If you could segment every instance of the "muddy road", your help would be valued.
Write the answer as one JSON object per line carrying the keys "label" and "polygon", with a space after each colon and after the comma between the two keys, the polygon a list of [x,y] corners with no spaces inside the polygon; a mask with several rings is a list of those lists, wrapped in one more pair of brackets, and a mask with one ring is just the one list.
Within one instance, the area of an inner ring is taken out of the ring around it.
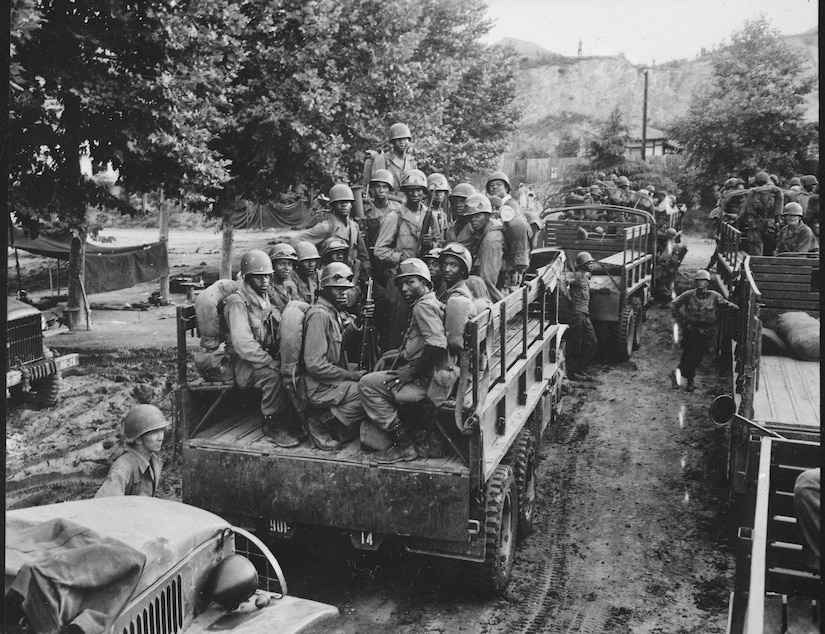
{"label": "muddy road", "polygon": [[[473,595],[466,587],[466,574],[460,564],[404,554],[390,541],[377,554],[353,551],[345,534],[310,529],[273,547],[282,560],[292,593],[338,605],[342,619],[320,631],[348,633],[557,632],[711,633],[724,631],[733,567],[725,515],[725,430],[707,419],[707,406],[729,381],[708,358],[698,373],[696,392],[672,391],[667,375],[678,361],[679,351],[673,344],[669,309],[652,305],[645,327],[643,344],[630,361],[618,364],[600,358],[590,371],[595,381],[567,384],[563,416],[541,441],[535,531],[521,542],[510,587],[505,597],[492,599]],[[149,341],[134,340],[115,350],[82,350],[82,365],[66,374],[62,402],[47,411],[34,411],[27,402],[10,401],[7,412],[7,507],[90,497],[119,449],[118,432],[122,415],[138,402],[153,402],[174,420],[174,358],[172,349]],[[165,443],[162,497],[180,499],[180,459],[171,433]],[[688,252],[677,287],[685,288],[695,269],[707,263],[711,246],[706,240],[687,238]],[[158,327],[174,329],[174,320],[164,320]]]}

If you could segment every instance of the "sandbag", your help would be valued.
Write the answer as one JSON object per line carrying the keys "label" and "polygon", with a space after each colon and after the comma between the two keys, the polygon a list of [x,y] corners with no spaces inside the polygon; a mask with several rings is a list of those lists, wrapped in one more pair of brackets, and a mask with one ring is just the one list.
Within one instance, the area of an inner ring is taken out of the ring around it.
{"label": "sandbag", "polygon": [[778,334],[773,330],[763,326],[762,333],[761,351],[763,355],[774,356],[792,356],[786,344]]}
{"label": "sandbag", "polygon": [[281,316],[280,333],[281,375],[286,378],[292,378],[299,364],[301,355],[303,338],[303,328],[305,316],[311,304],[298,300],[291,300],[286,305]]}
{"label": "sandbag", "polygon": [[776,322],[776,329],[782,339],[787,345],[793,357],[802,360],[820,360],[820,321],[804,312],[787,312],[778,316]]}
{"label": "sandbag", "polygon": [[195,301],[195,310],[199,332],[201,337],[200,344],[203,349],[209,351],[215,351],[225,339],[223,320],[223,302],[228,296],[237,291],[240,286],[239,282],[225,279],[220,279],[213,283],[198,295]]}

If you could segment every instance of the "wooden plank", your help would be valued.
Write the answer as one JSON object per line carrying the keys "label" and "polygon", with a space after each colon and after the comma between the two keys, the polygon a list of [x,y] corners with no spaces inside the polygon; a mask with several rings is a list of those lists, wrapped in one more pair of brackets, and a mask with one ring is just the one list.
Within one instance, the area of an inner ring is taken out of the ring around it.
{"label": "wooden plank", "polygon": [[771,356],[762,356],[759,363],[760,378],[758,387],[753,396],[753,406],[754,416],[758,421],[788,423],[792,422],[800,426],[819,429],[821,420],[820,387],[820,363],[813,361],[801,361],[787,357]]}
{"label": "wooden plank", "polygon": [[625,262],[626,253],[623,251],[600,259],[599,262],[603,264],[623,266]]}
{"label": "wooden plank", "polygon": [[764,304],[764,308],[783,310],[795,310],[818,313],[820,310],[820,305],[818,300],[786,300],[788,299],[776,300],[772,299]]}
{"label": "wooden plank", "polygon": [[758,282],[759,288],[763,295],[773,296],[778,291],[782,293],[787,292],[800,293],[813,293],[810,280],[801,280],[795,277],[787,280],[772,279],[770,282]]}
{"label": "wooden plank", "polygon": [[772,515],[768,524],[768,530],[769,540],[799,545],[800,541],[800,537],[797,531],[797,521],[794,516],[778,515]]}
{"label": "wooden plank", "polygon": [[767,572],[766,587],[772,592],[776,592],[780,594],[799,596],[805,596],[813,598],[819,598],[821,591],[821,580],[819,576],[803,571],[780,567],[770,568]]}

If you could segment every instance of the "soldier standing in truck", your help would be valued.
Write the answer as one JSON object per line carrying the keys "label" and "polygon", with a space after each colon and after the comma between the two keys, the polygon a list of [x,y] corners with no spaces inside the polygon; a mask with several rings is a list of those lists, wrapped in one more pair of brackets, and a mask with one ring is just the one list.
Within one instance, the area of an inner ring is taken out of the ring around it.
{"label": "soldier standing in truck", "polygon": [[409,127],[404,123],[396,123],[389,127],[388,140],[391,148],[383,153],[371,153],[365,161],[363,177],[364,187],[368,186],[371,179],[376,170],[383,169],[388,170],[394,178],[393,193],[397,193],[398,189],[402,184],[404,175],[413,170],[417,169],[417,164],[411,153],[411,147],[412,135]]}
{"label": "soldier standing in truck", "polygon": [[754,178],[754,185],[747,193],[737,221],[738,229],[747,231],[748,254],[755,255],[772,254],[775,247],[777,227],[777,223],[783,207],[784,197],[781,189],[772,183],[769,175],[763,171],[759,171]]}
{"label": "soldier standing in truck", "polygon": [[[473,269],[471,273],[480,277],[484,280],[489,296],[495,302],[502,298],[502,294],[498,287],[499,278],[502,270],[504,251],[504,236],[501,221],[491,218],[492,208],[488,199],[484,194],[475,194],[467,198],[464,214],[469,224],[463,231],[458,241],[470,250],[473,261]],[[509,207],[509,201],[505,206]]]}

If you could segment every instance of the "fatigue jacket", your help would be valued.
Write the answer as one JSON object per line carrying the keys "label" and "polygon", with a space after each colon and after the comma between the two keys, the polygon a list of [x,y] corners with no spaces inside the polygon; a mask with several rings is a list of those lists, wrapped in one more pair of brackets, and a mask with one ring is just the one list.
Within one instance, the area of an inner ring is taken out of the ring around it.
{"label": "fatigue jacket", "polygon": [[818,250],[819,246],[811,228],[801,222],[794,227],[787,225],[782,226],[778,233],[775,254],[786,253],[805,253]]}
{"label": "fatigue jacket", "polygon": [[96,493],[95,498],[128,495],[138,495],[152,497],[156,493],[163,464],[159,457],[153,453],[148,460],[129,445],[124,453],[113,464],[105,480]]}
{"label": "fatigue jacket", "polygon": [[364,208],[364,225],[366,238],[368,248],[374,247],[380,231],[380,227],[383,220],[391,211],[398,211],[402,208],[400,204],[392,200],[388,200],[386,206],[381,208],[377,207],[372,201],[365,203]]}
{"label": "fatigue jacket", "polygon": [[517,211],[515,217],[509,222],[503,224],[504,252],[504,271],[511,271],[516,269],[516,267],[526,267],[529,265],[530,251],[530,240],[531,234],[530,227],[526,219],[522,213]]}
{"label": "fatigue jacket", "polygon": [[348,367],[346,353],[342,342],[356,331],[353,325],[345,326],[340,311],[324,297],[319,297],[317,302],[306,313],[304,325],[304,349],[303,358],[307,389],[310,394],[320,386],[334,386],[345,380]]}
{"label": "fatigue jacket", "polygon": [[572,310],[589,315],[590,291],[588,275],[583,271],[578,270],[573,273],[572,280],[568,281],[567,289]]}
{"label": "fatigue jacket", "polygon": [[473,295],[467,286],[466,279],[461,279],[453,285],[449,287],[444,286],[438,291],[437,296],[438,301],[442,302],[445,306],[449,298],[455,295],[465,297],[472,299]]}
{"label": "fatigue jacket", "polygon": [[395,180],[394,192],[398,192],[402,182],[403,175],[412,170],[417,168],[417,163],[408,150],[403,157],[399,159],[392,150],[388,150],[375,157],[372,167],[372,173],[379,169],[385,169],[391,172]]}
{"label": "fatigue jacket", "polygon": [[419,257],[421,224],[425,216],[425,210],[423,204],[418,212],[409,209],[405,204],[400,211],[392,211],[382,221],[381,226],[374,250],[376,258],[388,264],[396,266],[404,259],[415,257]]}
{"label": "fatigue jacket", "polygon": [[470,249],[473,260],[473,268],[472,273],[481,277],[485,281],[492,298],[495,294],[499,276],[501,270],[504,253],[504,238],[502,223],[498,220],[491,217],[481,234],[473,234],[473,243]]}
{"label": "fatigue jacket", "polygon": [[237,291],[226,298],[224,302],[224,315],[227,326],[226,339],[226,349],[230,356],[244,360],[256,368],[270,367],[277,370],[278,365],[269,351],[277,349],[277,322],[279,315],[267,297],[260,297],[244,280]]}
{"label": "fatigue jacket", "polygon": [[350,267],[354,267],[356,260],[368,265],[369,257],[367,248],[357,222],[350,218],[343,219],[330,212],[329,217],[302,231],[292,238],[291,245],[296,248],[298,243],[304,241],[310,242],[320,249],[320,245],[327,239],[333,237],[339,238],[348,245],[346,261]]}
{"label": "fatigue jacket", "polygon": [[315,297],[318,286],[318,282],[317,273],[311,276],[309,279],[305,280],[300,276],[297,270],[293,272],[292,281],[294,282],[299,298],[309,304],[315,303]]}
{"label": "fatigue jacket", "polygon": [[282,313],[289,301],[301,299],[301,295],[294,280],[290,278],[286,280],[281,284],[277,285],[273,278],[267,292],[272,306]]}
{"label": "fatigue jacket", "polygon": [[683,325],[706,333],[715,327],[717,319],[717,310],[720,306],[738,309],[736,305],[728,301],[718,292],[709,289],[701,298],[697,293],[697,289],[691,289],[678,296],[671,304],[671,310],[674,320]]}
{"label": "fatigue jacket", "polygon": [[437,300],[433,292],[429,291],[416,300],[411,307],[411,313],[409,325],[404,334],[404,339],[401,348],[403,358],[409,362],[415,361],[422,355],[425,345],[429,345],[446,350],[447,342],[444,320],[445,312],[444,305]]}
{"label": "fatigue jacket", "polygon": [[[781,214],[783,207],[784,197],[781,189],[776,186],[771,184],[752,187],[747,192],[744,203],[740,209],[740,216],[754,216],[771,221],[776,221]],[[763,201],[766,199],[772,199],[768,209],[763,208]]]}

